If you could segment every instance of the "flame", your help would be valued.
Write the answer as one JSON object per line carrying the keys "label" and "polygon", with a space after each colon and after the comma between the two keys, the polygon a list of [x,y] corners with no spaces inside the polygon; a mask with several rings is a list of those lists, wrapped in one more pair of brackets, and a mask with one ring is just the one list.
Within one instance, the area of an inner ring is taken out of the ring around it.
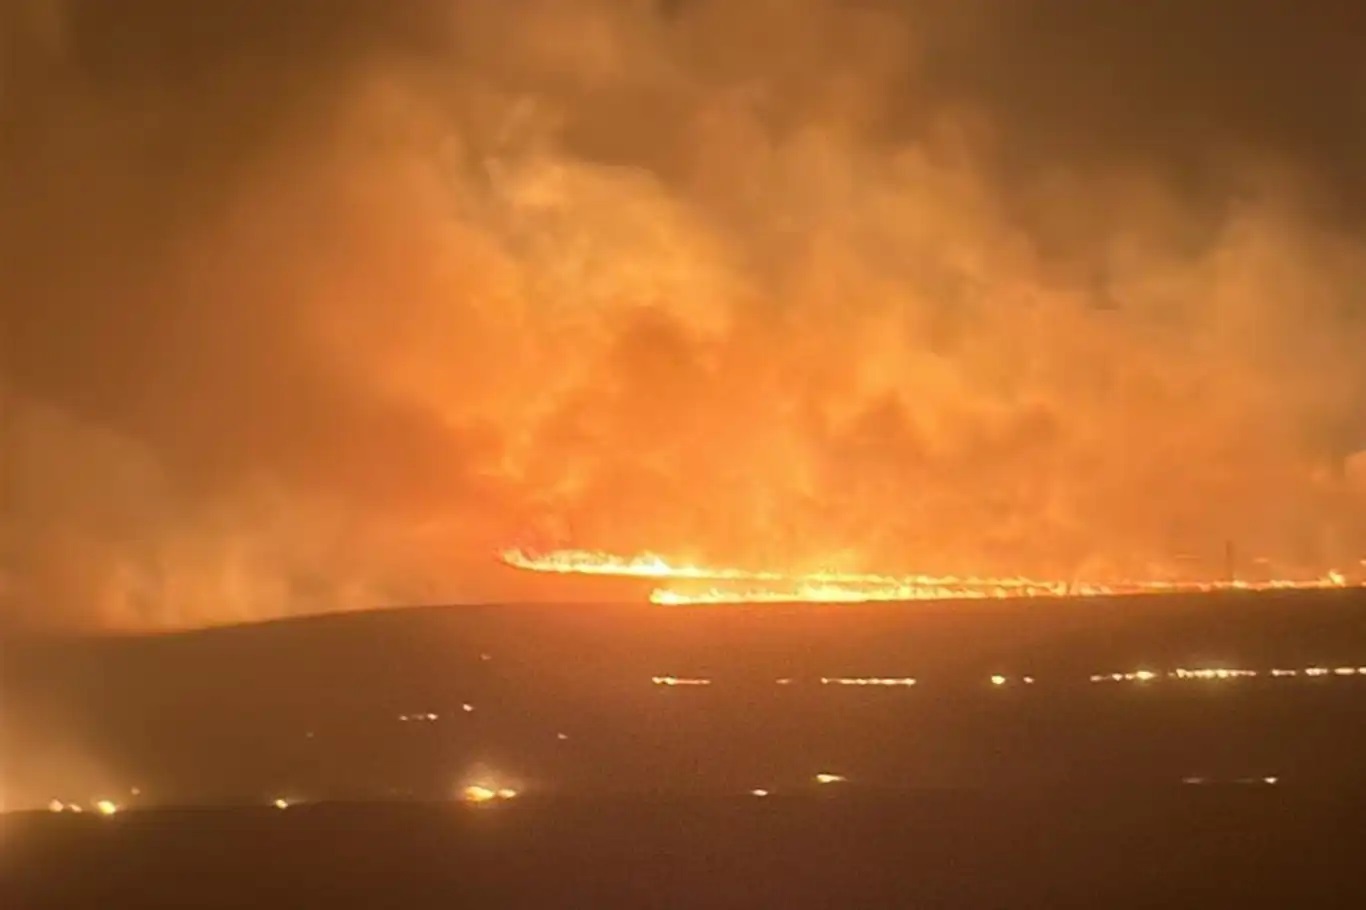
{"label": "flame", "polygon": [[472,784],[464,787],[461,792],[461,798],[464,802],[474,804],[484,804],[496,801],[504,801],[516,798],[519,794],[518,790],[512,787],[497,787],[481,784]]}
{"label": "flame", "polygon": [[[1168,580],[1066,581],[1023,577],[945,576],[922,574],[900,575],[820,569],[808,572],[792,573],[675,563],[653,552],[627,556],[598,551],[563,549],[538,554],[511,547],[498,554],[506,565],[522,570],[543,573],[648,579],[662,583],[651,591],[649,598],[653,604],[672,606],[718,604],[807,603],[843,603],[1080,597],[1236,591],[1276,591],[1319,590],[1366,586],[1333,569],[1315,579],[1222,580],[1172,581]],[[704,587],[694,587],[695,582],[709,583]]]}

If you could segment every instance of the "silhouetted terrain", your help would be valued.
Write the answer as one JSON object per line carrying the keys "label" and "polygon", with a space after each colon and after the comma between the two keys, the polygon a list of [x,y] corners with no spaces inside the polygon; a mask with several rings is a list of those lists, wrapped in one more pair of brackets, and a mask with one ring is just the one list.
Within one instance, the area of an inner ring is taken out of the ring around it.
{"label": "silhouetted terrain", "polygon": [[[652,607],[458,607],[383,611],[153,637],[10,642],[3,669],[11,800],[84,802],[87,813],[9,815],[3,850],[11,906],[91,906],[123,895],[139,906],[425,906],[439,895],[478,897],[491,906],[887,906],[890,894],[920,894],[909,906],[1245,906],[1295,893],[1298,906],[1343,906],[1363,839],[1366,677],[1366,600],[1347,592],[1054,603],[672,609]],[[456,803],[461,786],[483,780],[518,787],[519,799],[480,808]],[[116,799],[124,811],[101,819],[87,809],[97,797]],[[1220,679],[1188,675],[1217,668],[1257,673]],[[870,678],[915,679],[915,685],[838,684]],[[1145,669],[1153,679],[1092,679]],[[298,803],[282,813],[268,805],[278,796]],[[822,771],[848,779],[820,785]]]}
{"label": "silhouetted terrain", "polygon": [[549,801],[530,799],[490,808],[427,804],[325,805],[275,810],[151,811],[107,819],[44,814],[11,820],[1,861],[6,908],[93,907],[413,908],[432,907],[873,907],[1052,908],[1075,907],[1352,907],[1366,896],[1359,864],[1364,824],[1350,807],[1286,798],[1283,792],[1134,792],[1087,800],[986,799],[965,794],[894,796],[850,792],[835,798]]}

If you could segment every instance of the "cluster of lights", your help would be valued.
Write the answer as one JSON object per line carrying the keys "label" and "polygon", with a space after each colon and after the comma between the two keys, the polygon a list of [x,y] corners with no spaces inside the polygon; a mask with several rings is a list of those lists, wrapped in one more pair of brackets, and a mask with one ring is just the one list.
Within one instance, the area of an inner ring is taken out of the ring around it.
{"label": "cluster of lights", "polygon": [[1148,670],[1094,674],[1090,678],[1091,683],[1128,682],[1144,683],[1161,679],[1190,680],[1226,680],[1264,677],[1280,679],[1300,677],[1355,676],[1366,676],[1366,667],[1341,666],[1335,667],[1312,666],[1300,669],[1286,668],[1274,668],[1267,671],[1233,668],[1178,668],[1163,674]]}
{"label": "cluster of lights", "polygon": [[1206,668],[1194,669],[1178,668],[1168,674],[1169,678],[1184,680],[1188,679],[1201,680],[1222,680],[1240,678],[1256,678],[1259,674],[1256,670],[1217,668]]}
{"label": "cluster of lights", "polygon": [[[1132,671],[1091,674],[1088,681],[1092,683],[1147,683],[1163,679],[1184,680],[1225,680],[1264,677],[1276,678],[1336,676],[1340,677],[1359,676],[1366,677],[1366,666],[1355,667],[1349,666],[1331,667],[1313,666],[1300,669],[1277,668],[1261,671],[1252,669],[1219,667],[1207,668],[1178,668],[1165,672],[1142,669]],[[920,682],[914,677],[823,677],[818,680],[821,686],[903,688],[916,687]],[[710,686],[713,680],[703,677],[682,677],[671,675],[651,676],[653,685],[665,687]],[[1001,674],[994,674],[987,678],[992,686],[1003,687],[1012,683],[1012,677]],[[795,681],[791,676],[774,679],[775,685],[792,686]],[[1018,683],[1032,686],[1036,681],[1032,675],[1018,676]]]}

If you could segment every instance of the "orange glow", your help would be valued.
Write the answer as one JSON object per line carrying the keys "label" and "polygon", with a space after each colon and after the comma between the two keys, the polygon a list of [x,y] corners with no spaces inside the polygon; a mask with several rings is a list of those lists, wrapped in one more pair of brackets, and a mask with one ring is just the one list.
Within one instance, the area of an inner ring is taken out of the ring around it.
{"label": "orange glow", "polygon": [[653,676],[651,682],[657,686],[675,687],[678,686],[706,686],[711,684],[711,680],[706,678],[688,678],[669,675]]}
{"label": "orange glow", "polygon": [[[674,563],[654,553],[626,556],[591,550],[558,550],[537,554],[514,548],[501,551],[502,562],[517,569],[541,573],[649,579],[660,583],[648,596],[653,604],[672,606],[719,604],[896,602],[901,601],[1083,597],[1246,591],[1318,590],[1361,586],[1335,570],[1315,579],[1224,580],[1176,581],[1127,579],[1107,582],[1050,580],[1019,577],[904,575],[823,570],[793,573]],[[696,582],[707,582],[707,587],[693,587]]]}
{"label": "orange glow", "polygon": [[462,796],[465,802],[479,804],[486,803],[497,798],[498,792],[494,789],[479,785],[469,785],[464,788],[462,792]]}
{"label": "orange glow", "polygon": [[516,798],[520,792],[514,788],[505,786],[496,788],[489,786],[477,784],[473,784],[464,787],[461,793],[462,801],[473,804],[484,804],[496,801],[504,801]]}

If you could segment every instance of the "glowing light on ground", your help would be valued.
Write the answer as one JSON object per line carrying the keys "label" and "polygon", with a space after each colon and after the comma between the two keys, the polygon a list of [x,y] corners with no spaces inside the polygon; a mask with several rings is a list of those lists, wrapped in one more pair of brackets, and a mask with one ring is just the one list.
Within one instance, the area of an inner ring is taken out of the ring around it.
{"label": "glowing light on ground", "polygon": [[845,782],[848,779],[843,775],[827,772],[820,772],[815,775],[815,781],[820,784],[824,785],[828,784]]}
{"label": "glowing light on ground", "polygon": [[489,802],[497,798],[497,791],[491,788],[479,785],[469,785],[464,788],[462,792],[462,797],[465,802],[478,804]]}
{"label": "glowing light on ground", "polygon": [[[895,687],[911,687],[917,685],[917,680],[910,677],[822,677],[820,681],[822,685],[856,686]],[[779,680],[779,684],[783,684],[784,680]]]}
{"label": "glowing light on ground", "polygon": [[1092,674],[1089,678],[1090,683],[1145,683],[1163,679],[1183,681],[1221,681],[1264,678],[1283,680],[1304,677],[1312,678],[1331,677],[1366,677],[1366,667],[1345,666],[1332,668],[1321,666],[1311,666],[1300,669],[1292,668],[1276,668],[1265,670],[1219,667],[1191,668],[1179,668],[1163,673],[1146,670]]}
{"label": "glowing light on ground", "polygon": [[117,804],[109,800],[97,800],[94,805],[99,814],[106,816],[114,816],[119,810]]}
{"label": "glowing light on ground", "polygon": [[501,551],[499,558],[511,567],[531,572],[647,579],[662,583],[649,594],[651,603],[672,606],[814,602],[831,603],[1081,597],[1248,591],[1318,590],[1366,586],[1332,570],[1315,579],[1175,581],[1154,580],[1068,581],[1014,577],[944,576],[921,574],[901,575],[825,570],[786,572],[706,566],[671,561],[653,552],[630,556],[587,550],[563,550],[535,553],[513,548]]}
{"label": "glowing light on ground", "polygon": [[279,810],[284,810],[289,808],[291,804],[290,801],[284,798],[278,798],[273,801],[273,807]]}
{"label": "glowing light on ground", "polygon": [[761,788],[757,788],[750,791],[750,795],[761,798],[769,796],[769,790]]}
{"label": "glowing light on ground", "polygon": [[651,677],[652,683],[657,686],[671,687],[684,686],[708,686],[713,682],[707,678],[695,678],[679,677],[671,675],[661,675]]}
{"label": "glowing light on ground", "polygon": [[464,787],[461,792],[461,797],[464,802],[472,804],[485,804],[497,801],[506,801],[517,797],[519,793],[516,789],[509,787],[495,787],[479,784],[472,784]]}

